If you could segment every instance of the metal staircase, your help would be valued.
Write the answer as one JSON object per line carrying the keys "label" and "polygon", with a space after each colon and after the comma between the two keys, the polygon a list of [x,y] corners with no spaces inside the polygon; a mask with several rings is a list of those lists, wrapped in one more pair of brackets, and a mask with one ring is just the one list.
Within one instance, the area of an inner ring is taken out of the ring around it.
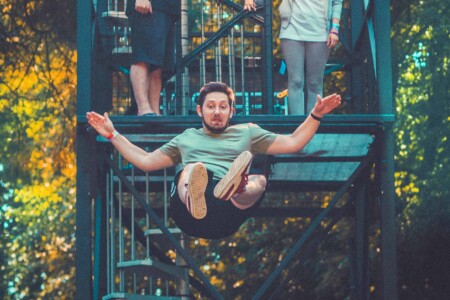
{"label": "metal staircase", "polygon": [[[106,146],[103,159],[109,170],[105,184],[107,205],[106,209],[107,231],[106,246],[108,250],[107,257],[107,294],[101,299],[191,299],[189,286],[193,283],[213,298],[220,299],[220,294],[210,285],[208,280],[186,250],[186,243],[184,234],[177,228],[170,224],[168,207],[169,199],[168,186],[173,178],[174,168],[156,173],[147,173],[137,170],[133,166],[123,162],[120,155],[113,152],[108,155],[110,148]],[[167,135],[153,137],[146,144],[151,147],[155,147],[166,141]],[[201,280],[203,284],[189,274],[189,269],[193,270]],[[142,137],[132,142],[142,143]],[[106,142],[103,138],[99,138],[99,143]],[[127,136],[132,140],[133,136]],[[144,210],[145,214],[140,213]]]}
{"label": "metal staircase", "polygon": [[[188,271],[181,258],[177,255],[174,263],[160,261],[151,253],[150,244],[155,240],[161,239],[162,229],[150,228],[150,218],[146,216],[144,230],[140,227],[141,220],[135,216],[136,201],[133,195],[128,201],[130,205],[129,210],[126,210],[124,195],[122,191],[122,183],[111,170],[107,179],[107,218],[109,222],[107,228],[108,262],[107,275],[108,279],[107,294],[102,299],[106,300],[111,299],[187,299],[189,294],[188,286],[189,280]],[[112,31],[114,35],[112,45],[108,43],[111,38],[102,38],[110,54],[112,65],[121,67],[123,71],[129,65],[128,61],[132,50],[130,44],[130,30],[125,12],[127,0],[109,0],[107,11],[102,12],[101,16],[105,23],[105,27],[109,29],[106,34]],[[184,247],[184,243],[181,231],[177,228],[168,228],[168,208],[167,173],[164,169],[164,192],[163,196],[164,210],[163,221],[169,232],[180,241],[180,245]],[[132,183],[139,181],[145,183],[145,202],[150,205],[149,195],[150,191],[148,173],[136,176],[134,167],[130,165]],[[146,242],[136,240],[136,230],[142,231]],[[168,108],[167,102],[163,101],[163,107]],[[130,98],[130,90],[124,97]],[[128,220],[128,227],[124,223],[124,219]],[[123,216],[128,212],[127,217]],[[157,244],[162,245],[161,241]]]}
{"label": "metal staircase", "polygon": [[[174,261],[160,261],[152,250],[151,243],[158,244],[158,249],[167,244],[165,240],[161,229],[151,227],[149,216],[136,215],[136,208],[138,204],[134,197],[127,192],[119,178],[111,169],[107,176],[107,233],[108,265],[107,270],[108,284],[107,293],[102,299],[156,299],[156,297],[164,299],[185,299],[189,294],[188,286],[189,281],[188,270],[182,259],[177,254]],[[133,185],[144,183],[144,187],[142,195],[147,205],[151,205],[150,192],[150,174],[140,172],[133,167],[121,164],[119,156],[119,163],[122,167],[120,170]],[[162,196],[163,208],[163,215],[162,222],[169,232],[179,241],[181,246],[184,247],[183,235],[178,228],[170,227],[168,221],[168,202],[167,183],[169,179],[166,170],[164,170],[162,179],[164,183]]]}

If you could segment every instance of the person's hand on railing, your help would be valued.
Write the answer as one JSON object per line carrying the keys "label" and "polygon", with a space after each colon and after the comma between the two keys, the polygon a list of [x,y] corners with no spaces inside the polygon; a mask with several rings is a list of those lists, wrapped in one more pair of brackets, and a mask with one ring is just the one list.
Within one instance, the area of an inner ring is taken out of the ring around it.
{"label": "person's hand on railing", "polygon": [[252,11],[256,11],[256,4],[254,0],[245,0],[244,6],[244,10]]}
{"label": "person's hand on railing", "polygon": [[135,7],[136,12],[143,14],[152,13],[153,13],[152,8],[151,2],[148,0],[136,0]]}

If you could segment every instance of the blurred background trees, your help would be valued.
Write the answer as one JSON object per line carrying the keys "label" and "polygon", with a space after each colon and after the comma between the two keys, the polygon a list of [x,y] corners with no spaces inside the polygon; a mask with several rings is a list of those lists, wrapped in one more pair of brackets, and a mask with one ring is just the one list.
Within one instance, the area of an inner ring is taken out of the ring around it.
{"label": "blurred background trees", "polygon": [[450,109],[449,92],[450,18],[447,13],[450,8],[449,1],[396,1],[393,5],[393,18],[392,27],[395,95],[397,116],[395,131],[397,137],[396,166],[396,191],[398,199],[398,244],[399,290],[402,299],[446,299],[450,291],[448,280],[450,276],[450,259],[448,252],[450,245],[450,170],[449,165]]}
{"label": "blurred background trees", "polygon": [[0,214],[1,230],[0,255],[1,266],[0,299],[72,299],[74,294],[74,279],[75,182],[76,166],[75,158],[76,92],[76,15],[76,1],[1,1],[0,48],[0,142]]}

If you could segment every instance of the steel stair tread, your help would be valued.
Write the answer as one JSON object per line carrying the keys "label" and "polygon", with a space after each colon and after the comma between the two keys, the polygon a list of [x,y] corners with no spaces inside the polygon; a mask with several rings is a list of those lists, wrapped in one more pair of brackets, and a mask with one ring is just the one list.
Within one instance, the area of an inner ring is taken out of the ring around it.
{"label": "steel stair tread", "polygon": [[146,274],[150,276],[155,278],[168,279],[174,279],[174,277],[178,278],[183,279],[185,275],[185,268],[183,267],[168,264],[148,258],[147,259],[126,261],[118,262],[116,267],[129,271],[137,273]]}
{"label": "steel stair tread", "polygon": [[182,299],[182,297],[174,296],[165,296],[147,295],[133,294],[121,292],[114,292],[116,293],[111,293],[102,297],[102,300],[171,300]]}
{"label": "steel stair tread", "polygon": [[[162,234],[162,230],[158,228],[151,228],[153,229],[149,229],[145,230],[144,234],[147,236],[156,235],[160,235]],[[178,228],[167,228],[170,233],[175,234],[180,234],[183,232]]]}

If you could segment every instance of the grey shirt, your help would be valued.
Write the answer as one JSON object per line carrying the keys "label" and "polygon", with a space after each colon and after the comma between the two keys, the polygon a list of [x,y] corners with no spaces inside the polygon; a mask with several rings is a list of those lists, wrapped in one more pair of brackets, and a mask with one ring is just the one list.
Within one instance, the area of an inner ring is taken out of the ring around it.
{"label": "grey shirt", "polygon": [[279,8],[281,20],[281,25],[279,38],[299,41],[318,42],[326,42],[332,19],[335,18],[340,19],[340,17],[342,6],[342,0],[283,0]]}

